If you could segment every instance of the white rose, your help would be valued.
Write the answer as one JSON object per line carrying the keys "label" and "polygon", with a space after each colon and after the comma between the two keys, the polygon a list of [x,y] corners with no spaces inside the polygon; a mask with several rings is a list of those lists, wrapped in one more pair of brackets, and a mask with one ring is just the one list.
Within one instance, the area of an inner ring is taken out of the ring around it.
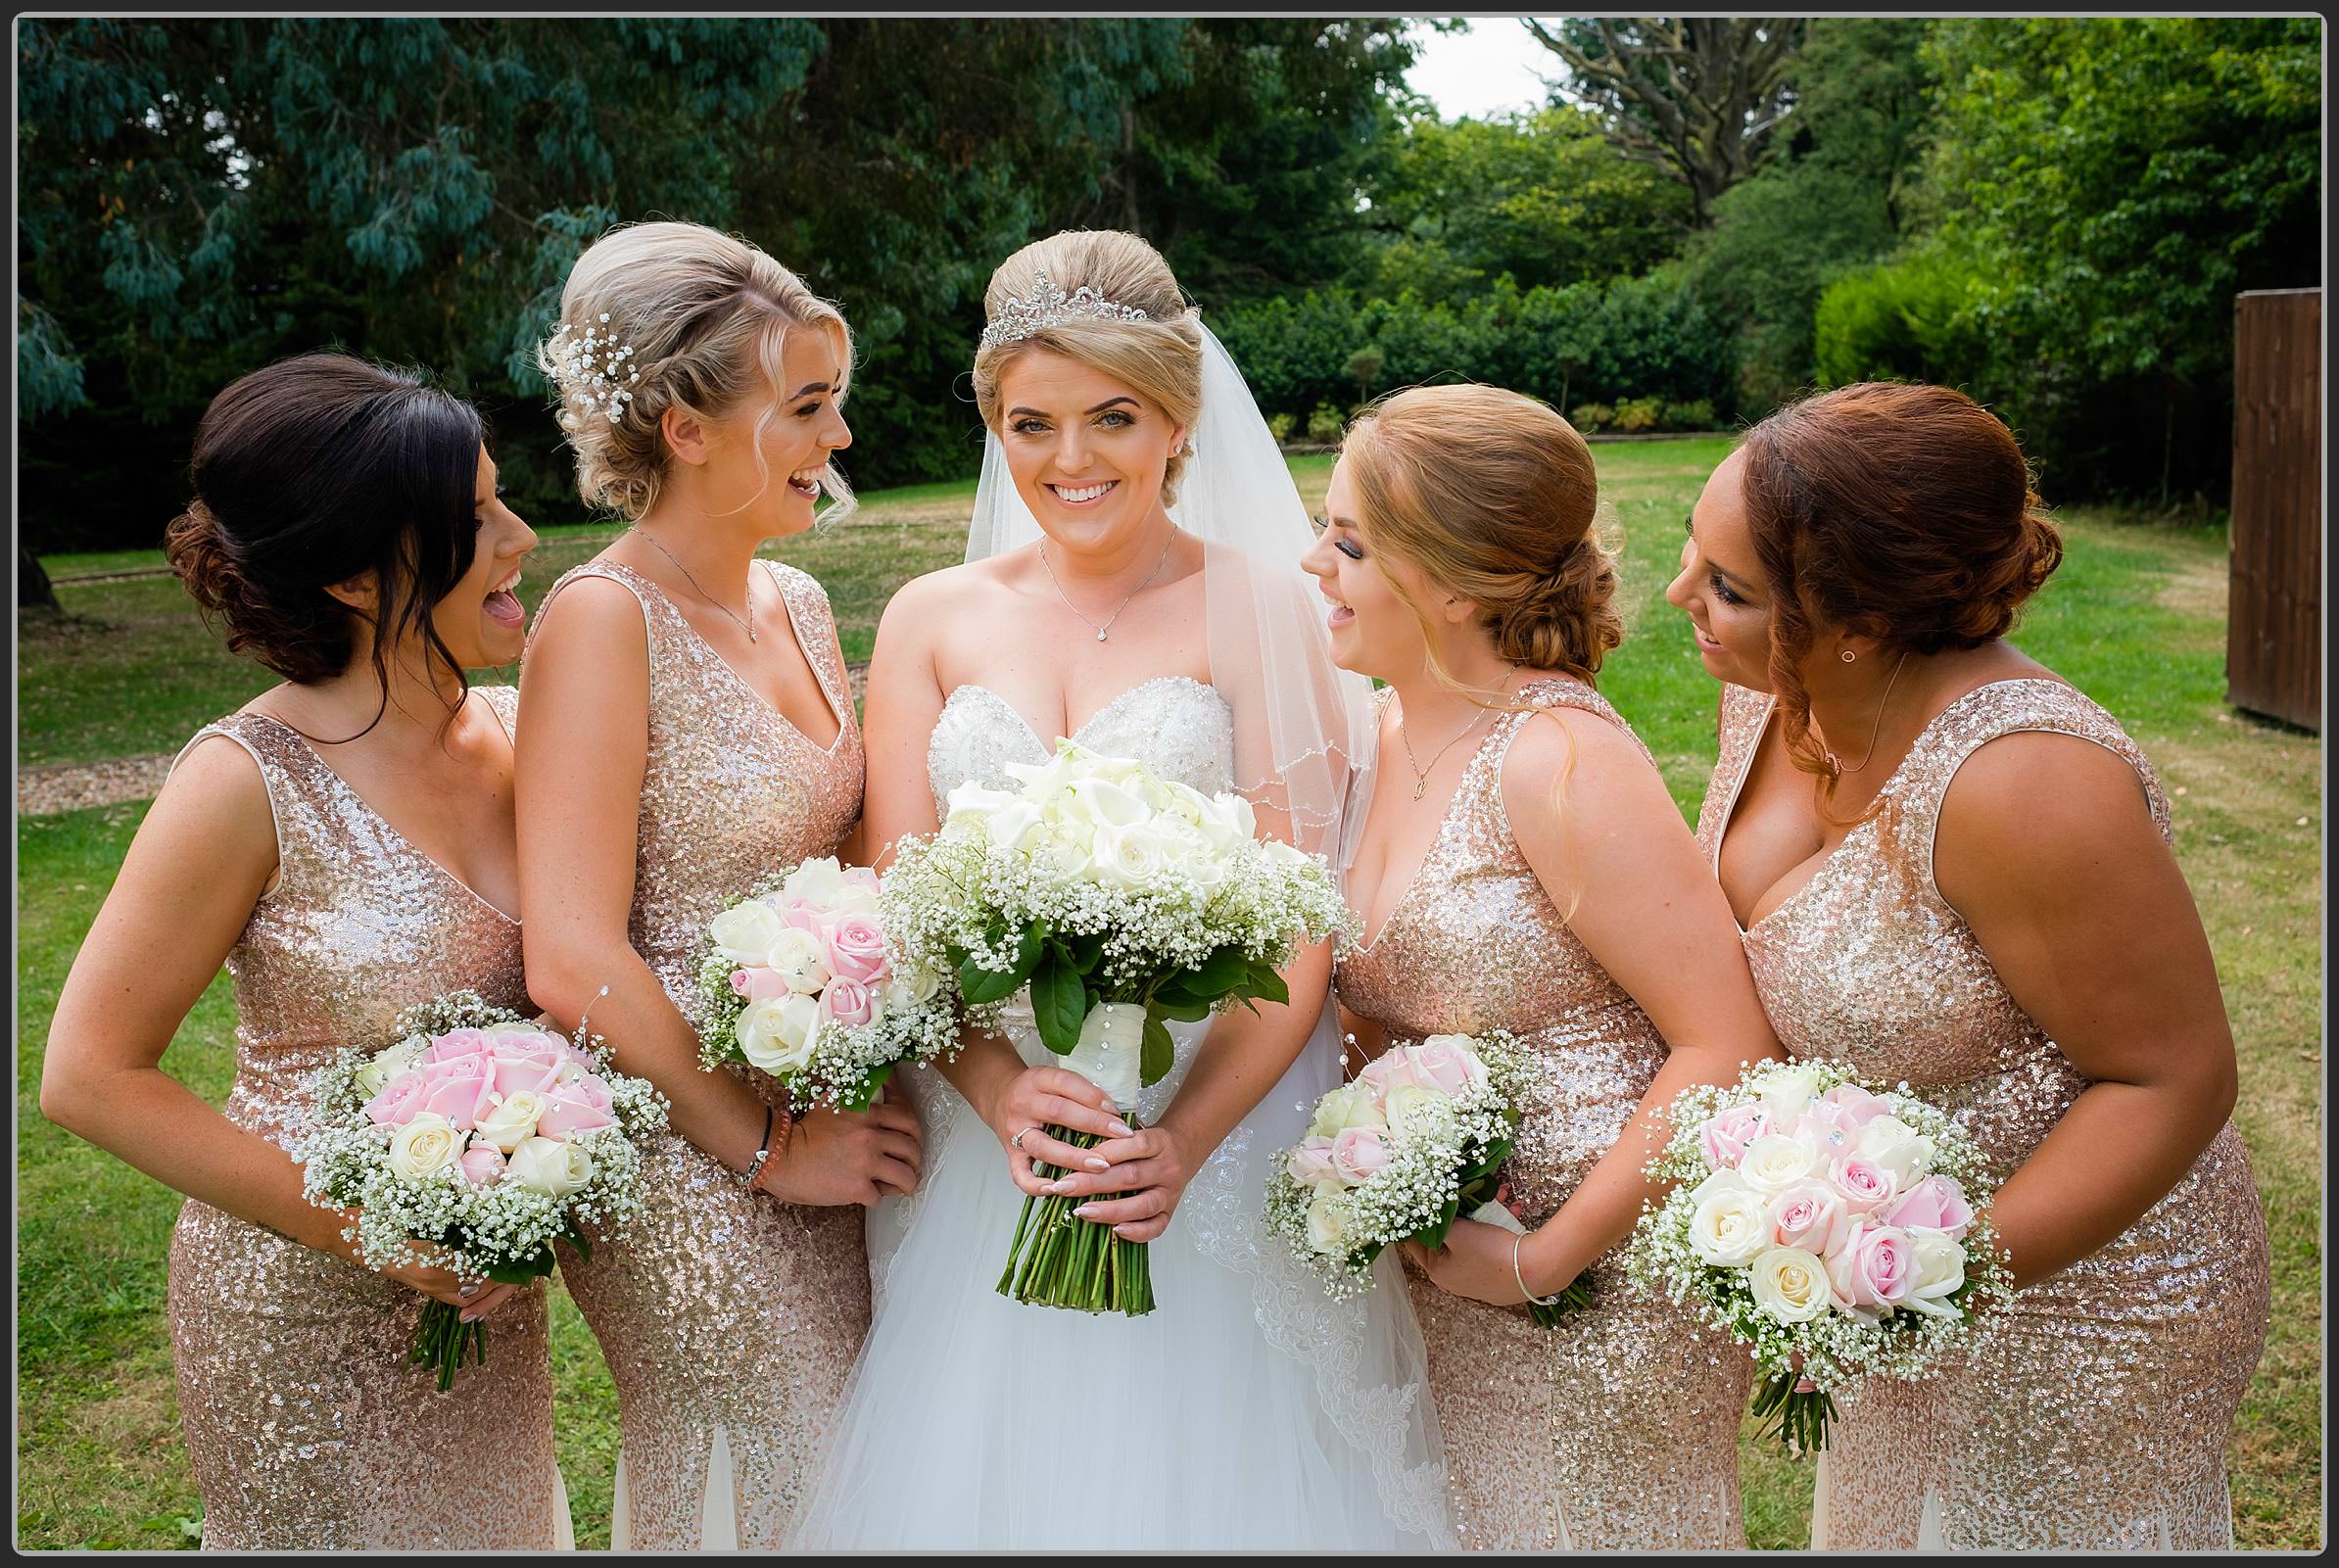
{"label": "white rose", "polygon": [[1332,1137],[1352,1127],[1383,1128],[1388,1125],[1370,1087],[1360,1083],[1347,1083],[1327,1092],[1319,1102],[1309,1130],[1312,1136]]}
{"label": "white rose", "polygon": [[1279,870],[1289,871],[1305,867],[1313,863],[1313,857],[1279,839],[1268,839],[1262,842],[1263,851],[1269,865]]}
{"label": "white rose", "polygon": [[1749,1194],[1753,1192],[1734,1168],[1714,1169],[1691,1191],[1690,1195],[1693,1206],[1702,1204],[1709,1198],[1722,1193]]}
{"label": "white rose", "polygon": [[1384,1101],[1387,1120],[1392,1130],[1401,1134],[1433,1134],[1455,1123],[1456,1115],[1454,1099],[1440,1091],[1411,1085],[1400,1085],[1389,1090]]}
{"label": "white rose", "polygon": [[1828,1310],[1833,1297],[1823,1261],[1810,1252],[1791,1248],[1773,1248],[1754,1258],[1749,1273],[1749,1290],[1758,1307],[1780,1323],[1800,1323],[1814,1320]]}
{"label": "white rose", "polygon": [[880,995],[880,1007],[888,1012],[902,1012],[929,1002],[940,989],[940,978],[937,974],[922,965],[909,964],[894,972],[882,988]]}
{"label": "white rose", "polygon": [[827,984],[831,976],[825,945],[812,933],[795,927],[785,927],[774,936],[761,962],[779,974],[792,991],[799,994],[816,993]]}
{"label": "white rose", "polygon": [[1763,1254],[1770,1241],[1762,1196],[1742,1186],[1735,1190],[1724,1188],[1711,1192],[1697,1204],[1691,1223],[1689,1240],[1692,1252],[1705,1264],[1732,1267],[1747,1264]]}
{"label": "white rose", "polygon": [[765,953],[785,927],[776,911],[760,899],[749,899],[722,912],[710,922],[709,932],[716,947],[725,959],[736,965],[757,965],[763,963]]}
{"label": "white rose", "polygon": [[1002,849],[1026,850],[1030,848],[1043,830],[1042,816],[1037,807],[1026,800],[1013,799],[988,816],[986,828],[991,845]]}
{"label": "white rose", "polygon": [[749,1005],[740,1015],[735,1029],[742,1054],[756,1069],[776,1074],[800,1070],[811,1061],[811,1045],[819,1023],[819,1004],[815,996],[794,993],[783,998],[770,998]]}
{"label": "white rose", "polygon": [[1100,828],[1096,836],[1096,869],[1098,878],[1107,884],[1133,889],[1146,886],[1159,879],[1167,865],[1162,836],[1147,825]]}
{"label": "white rose", "polygon": [[388,1149],[388,1163],[394,1173],[406,1180],[421,1180],[451,1168],[461,1152],[467,1136],[456,1131],[446,1117],[434,1113],[421,1113],[394,1134]]}
{"label": "white rose", "polygon": [[518,1091],[504,1097],[476,1124],[475,1133],[481,1140],[493,1144],[507,1155],[522,1142],[535,1135],[536,1125],[545,1111],[542,1095],[532,1091]]}
{"label": "white rose", "polygon": [[831,908],[844,888],[841,864],[834,857],[817,857],[803,862],[785,879],[780,894],[781,901],[804,903],[821,908]]}
{"label": "white rose", "polygon": [[1074,782],[1070,787],[1063,811],[1065,818],[1099,829],[1125,829],[1146,823],[1154,814],[1142,796],[1129,787],[1100,779],[1085,779]]}
{"label": "white rose", "polygon": [[1876,1117],[1860,1129],[1855,1147],[1857,1152],[1896,1176],[1900,1190],[1905,1192],[1929,1171],[1935,1148],[1931,1140],[1892,1116]]}
{"label": "white rose", "polygon": [[1327,1257],[1346,1258],[1348,1251],[1344,1224],[1332,1206],[1338,1187],[1327,1185],[1317,1187],[1308,1209],[1306,1217],[1308,1242],[1317,1252]]}
{"label": "white rose", "polygon": [[1738,1172],[1749,1186],[1766,1195],[1775,1195],[1802,1180],[1818,1167],[1819,1158],[1814,1146],[1795,1138],[1772,1132],[1748,1143]]}
{"label": "white rose", "polygon": [[1773,1125],[1782,1125],[1799,1114],[1817,1094],[1817,1073],[1811,1068],[1789,1066],[1772,1069],[1753,1082],[1750,1087],[1770,1111]]}
{"label": "white rose", "polygon": [[582,1144],[533,1136],[517,1146],[508,1159],[503,1179],[559,1200],[579,1191],[591,1180],[595,1165],[591,1154]]}
{"label": "white rose", "polygon": [[1257,823],[1252,803],[1242,794],[1231,792],[1221,792],[1213,797],[1214,815],[1217,828],[1225,835],[1224,842],[1230,844],[1253,839],[1257,836]]}
{"label": "white rose", "polygon": [[1931,1316],[1955,1317],[1958,1310],[1945,1300],[1963,1286],[1965,1278],[1966,1251],[1960,1241],[1942,1232],[1911,1231],[1910,1240],[1914,1285],[1902,1305]]}
{"label": "white rose", "polygon": [[427,1044],[423,1036],[411,1036],[371,1057],[357,1072],[356,1081],[358,1090],[367,1100],[379,1094],[386,1085],[411,1069],[419,1059]]}

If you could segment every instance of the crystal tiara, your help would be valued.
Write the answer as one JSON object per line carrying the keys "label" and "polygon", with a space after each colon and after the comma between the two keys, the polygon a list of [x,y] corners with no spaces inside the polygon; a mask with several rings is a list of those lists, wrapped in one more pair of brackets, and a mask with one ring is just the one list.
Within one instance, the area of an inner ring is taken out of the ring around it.
{"label": "crystal tiara", "polygon": [[1026,295],[1004,302],[982,331],[979,343],[984,347],[1025,339],[1072,318],[1084,317],[1144,322],[1152,318],[1143,309],[1111,302],[1094,288],[1084,285],[1069,294],[1051,280],[1043,268],[1037,272],[1032,289]]}

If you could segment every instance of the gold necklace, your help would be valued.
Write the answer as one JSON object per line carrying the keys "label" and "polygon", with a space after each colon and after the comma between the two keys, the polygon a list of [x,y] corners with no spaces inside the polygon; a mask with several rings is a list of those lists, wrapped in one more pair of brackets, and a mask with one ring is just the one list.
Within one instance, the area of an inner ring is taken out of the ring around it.
{"label": "gold necklace", "polygon": [[[1417,801],[1424,798],[1429,775],[1448,752],[1474,729],[1487,714],[1497,710],[1488,707],[1475,714],[1460,733],[1448,741],[1433,757],[1428,769],[1423,769],[1416,761],[1410,746],[1406,717],[1401,711],[1399,723],[1400,735],[1408,764],[1416,778],[1411,797]],[[1504,695],[1516,669],[1514,665],[1511,676],[1506,676],[1504,685],[1495,694],[1499,697]]]}
{"label": "gold necklace", "polygon": [[727,606],[706,592],[685,565],[661,543],[635,524],[628,531],[638,535],[656,547],[682,572],[695,592],[745,632],[751,643],[758,641],[752,619],[753,600],[751,579],[746,600],[747,620],[742,622],[739,616],[730,612]]}
{"label": "gold necklace", "polygon": [[1072,602],[1057,580],[1046,555],[1044,539],[1039,543],[1038,553],[1043,567],[1060,597],[1073,611],[1095,631],[1098,642],[1106,641],[1109,629],[1133,598],[1136,592],[1142,591],[1159,573],[1177,538],[1177,531],[1173,527],[1162,554],[1149,574],[1124,598],[1122,603],[1102,625],[1091,620]]}
{"label": "gold necklace", "polygon": [[1873,756],[1882,722],[1891,691],[1907,656],[1905,648],[1888,681],[1879,707],[1866,752],[1860,764],[1854,767],[1844,767],[1832,749],[1825,752],[1830,764],[1838,777],[1858,772],[1865,768]]}

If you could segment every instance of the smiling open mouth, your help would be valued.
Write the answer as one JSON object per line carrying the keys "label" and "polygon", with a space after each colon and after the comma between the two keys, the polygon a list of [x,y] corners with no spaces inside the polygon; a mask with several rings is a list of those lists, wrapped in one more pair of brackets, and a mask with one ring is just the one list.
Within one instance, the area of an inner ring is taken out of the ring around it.
{"label": "smiling open mouth", "polygon": [[504,626],[517,627],[525,623],[525,611],[514,591],[523,577],[521,570],[516,566],[507,578],[491,589],[483,603],[484,612],[492,619]]}
{"label": "smiling open mouth", "polygon": [[1119,486],[1119,480],[1079,486],[1050,484],[1045,487],[1062,502],[1069,505],[1085,505],[1097,501]]}
{"label": "smiling open mouth", "polygon": [[796,493],[816,499],[820,493],[822,478],[826,471],[826,464],[813,469],[800,471],[789,476],[788,484]]}

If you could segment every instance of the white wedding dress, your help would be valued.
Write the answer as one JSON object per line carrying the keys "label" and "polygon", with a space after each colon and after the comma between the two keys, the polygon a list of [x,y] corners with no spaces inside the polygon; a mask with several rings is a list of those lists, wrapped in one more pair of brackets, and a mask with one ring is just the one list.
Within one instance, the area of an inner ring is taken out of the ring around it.
{"label": "white wedding dress", "polygon": [[[793,1548],[1410,1549],[1454,1544],[1419,1340],[1394,1255],[1383,1256],[1377,1286],[1360,1299],[1335,1303],[1262,1225],[1264,1182],[1271,1157],[1302,1137],[1314,1100],[1342,1076],[1336,1025],[1327,1018],[1285,1076],[1201,1168],[1149,1258],[1158,1308],[1138,1318],[1021,1305],[996,1292],[1024,1196],[1011,1184],[997,1138],[936,1070],[919,1068],[896,1077],[926,1128],[921,1192],[874,1208],[868,1220],[875,1318],[828,1445],[825,1473],[799,1514]],[[1217,689],[1181,676],[1146,681],[1108,703],[1073,738],[1104,754],[1133,757],[1207,793],[1233,786],[1233,713]],[[1042,761],[1050,749],[1006,700],[979,685],[952,691],[931,737],[928,769],[939,815],[949,789],[968,780],[1013,788],[1005,764]],[[1208,1024],[1174,1025],[1174,1067],[1135,1107],[1149,1123],[1170,1103]],[[1016,1042],[1027,1063],[1056,1061],[1026,1024]]]}

